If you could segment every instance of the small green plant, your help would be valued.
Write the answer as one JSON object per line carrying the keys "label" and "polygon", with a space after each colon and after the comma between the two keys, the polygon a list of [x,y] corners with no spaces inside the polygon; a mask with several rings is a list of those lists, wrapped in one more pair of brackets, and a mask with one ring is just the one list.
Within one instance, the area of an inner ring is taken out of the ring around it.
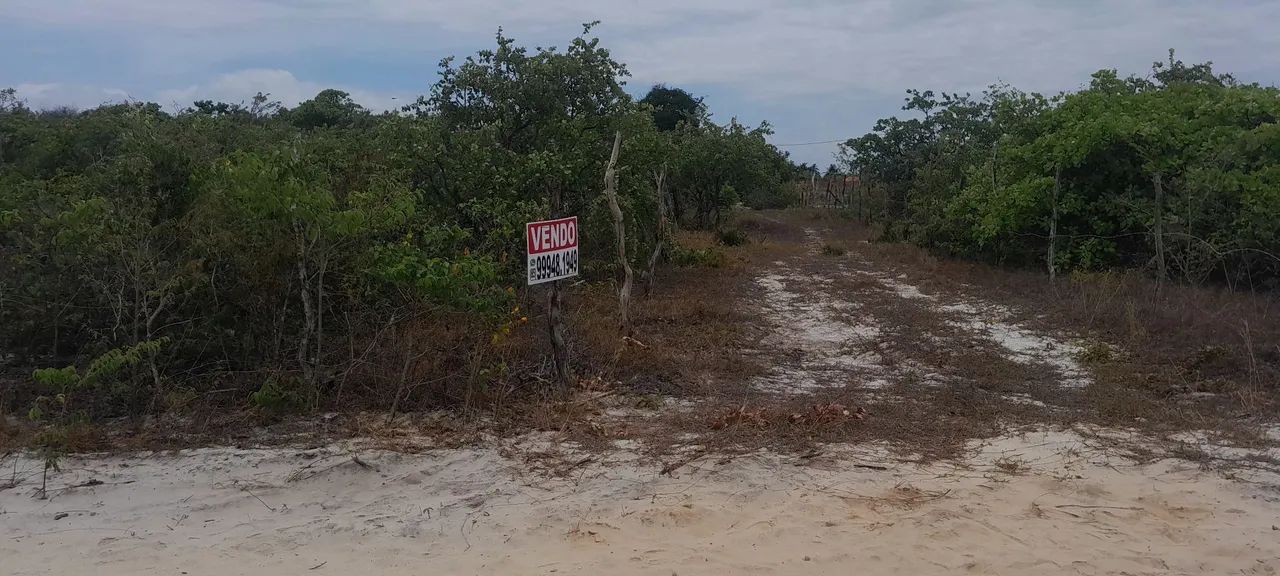
{"label": "small green plant", "polygon": [[270,376],[265,380],[260,389],[249,395],[249,403],[264,416],[274,419],[289,413],[298,411],[304,402],[298,393],[296,384],[285,379],[274,376]]}
{"label": "small green plant", "polygon": [[723,267],[726,263],[726,258],[723,252],[713,248],[697,249],[688,249],[678,246],[673,246],[670,252],[672,264],[683,267],[705,267],[716,268]]}
{"label": "small green plant", "polygon": [[1198,350],[1192,355],[1188,364],[1188,369],[1193,370],[1199,370],[1207,366],[1214,365],[1230,358],[1231,354],[1229,349],[1220,345],[1206,345]]}
{"label": "small green plant", "polygon": [[1086,364],[1095,365],[1104,364],[1112,360],[1114,354],[1112,348],[1103,341],[1093,340],[1086,343],[1077,354],[1077,358],[1082,362]]}
{"label": "small green plant", "polygon": [[718,242],[723,245],[733,247],[742,246],[748,244],[750,240],[746,233],[742,230],[737,228],[724,228],[716,231],[716,237]]}
{"label": "small green plant", "polygon": [[132,346],[112,349],[99,356],[89,363],[83,373],[74,366],[38,369],[33,372],[32,377],[46,392],[35,399],[28,413],[30,419],[37,422],[64,421],[69,415],[77,397],[99,386],[105,380],[118,374],[126,369],[158,354],[168,342],[168,337],[141,342]]}
{"label": "small green plant", "polygon": [[836,257],[845,255],[847,251],[842,245],[831,243],[824,243],[821,249],[821,254],[828,256],[836,256]]}

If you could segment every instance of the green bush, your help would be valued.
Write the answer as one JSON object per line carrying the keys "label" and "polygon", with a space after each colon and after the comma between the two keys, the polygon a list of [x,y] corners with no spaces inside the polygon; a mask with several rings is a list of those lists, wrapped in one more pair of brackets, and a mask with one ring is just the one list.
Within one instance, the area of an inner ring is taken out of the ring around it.
{"label": "green bush", "polygon": [[271,376],[264,381],[260,388],[249,396],[250,405],[266,418],[276,418],[291,413],[301,411],[305,405],[305,400],[299,392],[300,386],[296,381],[281,377]]}
{"label": "green bush", "polygon": [[[340,90],[325,90],[290,110],[260,94],[247,105],[202,101],[174,114],[144,103],[111,104],[73,114],[29,111],[13,89],[0,92],[0,350],[43,367],[13,403],[45,423],[84,413],[91,419],[181,408],[243,374],[295,374],[299,380],[263,382],[249,402],[264,414],[334,405],[327,376],[366,364],[359,354],[396,356],[402,343],[385,337],[410,319],[455,314],[459,319],[417,341],[460,340],[452,326],[480,332],[508,330],[515,310],[539,294],[525,289],[525,223],[560,215],[579,216],[583,275],[618,273],[613,222],[599,187],[616,132],[623,136],[617,193],[628,233],[626,251],[637,269],[653,251],[659,212],[653,174],[664,174],[668,222],[711,228],[724,222],[742,197],[768,203],[795,170],[789,159],[768,141],[769,125],[715,124],[705,107],[694,106],[687,121],[657,129],[654,108],[636,103],[623,87],[627,69],[586,32],[559,48],[524,48],[500,34],[495,48],[443,63],[438,82],[400,113],[373,114]],[[450,371],[492,350],[447,349],[433,369]],[[720,266],[725,257],[714,250],[679,254],[684,265]],[[396,395],[378,393],[344,398],[380,407]],[[396,380],[372,374],[370,389]],[[732,232],[724,242],[735,245],[745,238]]]}
{"label": "green bush", "polygon": [[728,260],[722,251],[713,248],[697,249],[688,249],[677,245],[671,247],[670,253],[671,261],[674,265],[682,267],[705,267],[716,268],[723,267]]}
{"label": "green bush", "polygon": [[979,97],[909,89],[906,109],[913,117],[880,119],[873,132],[842,144],[843,171],[861,176],[860,198],[872,218],[883,224],[883,240],[914,242],[953,254],[1010,265],[1046,269],[1050,231],[1056,234],[1055,267],[1059,272],[1136,269],[1193,284],[1209,280],[1232,285],[1280,288],[1280,173],[1280,88],[1242,83],[1228,74],[1217,74],[1209,63],[1187,65],[1170,54],[1168,60],[1154,64],[1150,75],[1124,78],[1111,69],[1099,70],[1083,90],[1049,97],[997,84]]}

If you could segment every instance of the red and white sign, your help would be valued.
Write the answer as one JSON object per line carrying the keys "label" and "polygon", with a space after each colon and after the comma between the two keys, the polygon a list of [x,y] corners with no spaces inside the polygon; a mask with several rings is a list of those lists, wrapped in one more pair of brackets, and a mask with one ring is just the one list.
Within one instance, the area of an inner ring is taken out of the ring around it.
{"label": "red and white sign", "polygon": [[549,221],[531,222],[526,225],[528,284],[532,285],[577,276],[579,267],[578,250],[578,217],[571,217]]}

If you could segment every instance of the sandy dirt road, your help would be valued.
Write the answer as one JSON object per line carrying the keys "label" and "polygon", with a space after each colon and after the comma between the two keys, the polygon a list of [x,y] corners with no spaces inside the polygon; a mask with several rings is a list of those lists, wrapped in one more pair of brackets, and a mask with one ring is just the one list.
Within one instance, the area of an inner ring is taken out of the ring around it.
{"label": "sandy dirt road", "polygon": [[[495,441],[486,447],[403,454],[372,449],[358,441],[308,449],[198,449],[169,453],[67,458],[44,499],[34,497],[41,463],[26,456],[3,461],[0,478],[22,481],[0,492],[0,574],[211,574],[956,574],[1276,574],[1280,569],[1280,478],[1264,472],[1228,477],[1176,459],[1135,465],[1074,432],[1045,430],[971,442],[960,459],[910,464],[880,445],[830,445],[804,457],[764,450],[728,458],[706,453],[666,476],[629,441],[618,441],[610,452],[586,452],[544,434]],[[823,242],[823,229],[810,229],[803,240],[808,250],[761,269],[754,280],[762,295],[758,313],[774,325],[763,346],[794,347],[798,361],[776,366],[746,385],[784,398],[812,394],[836,383],[856,382],[869,395],[878,394],[908,370],[913,380],[946,382],[948,367],[882,356],[874,345],[896,327],[875,309],[887,302],[931,309],[972,346],[987,346],[1047,374],[1044,383],[1069,391],[1087,385],[1088,370],[1076,363],[1072,339],[1022,326],[997,303],[941,293],[926,294],[892,270],[874,269],[856,253],[814,269],[811,256]]]}

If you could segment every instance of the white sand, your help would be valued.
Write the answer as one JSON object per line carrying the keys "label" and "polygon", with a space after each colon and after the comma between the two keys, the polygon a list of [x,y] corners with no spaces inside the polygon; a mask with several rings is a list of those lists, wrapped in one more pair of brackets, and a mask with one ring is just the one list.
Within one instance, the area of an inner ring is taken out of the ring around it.
{"label": "white sand", "polygon": [[1042,363],[1053,367],[1058,373],[1057,381],[1060,386],[1077,389],[1086,387],[1091,381],[1088,370],[1079,362],[1078,357],[1083,349],[1079,344],[1059,337],[1034,330],[1013,320],[1014,313],[1005,306],[968,297],[967,301],[942,305],[937,297],[922,293],[918,287],[904,282],[905,275],[893,278],[883,274],[862,271],[862,274],[876,278],[879,282],[902,298],[927,301],[939,311],[951,316],[950,324],[996,343],[1007,351],[1011,360],[1024,363]]}
{"label": "white sand", "polygon": [[[872,310],[862,310],[855,296],[832,290],[830,278],[806,274],[778,260],[755,280],[765,295],[756,312],[775,326],[774,332],[760,343],[770,349],[794,350],[802,356],[798,366],[776,365],[751,383],[756,389],[781,394],[809,394],[825,388],[842,388],[853,383],[869,391],[883,387],[889,380],[883,358],[865,347],[879,337],[882,329]],[[1012,361],[1052,366],[1059,386],[1076,389],[1085,388],[1091,380],[1088,370],[1077,359],[1082,349],[1078,343],[1029,328],[1017,322],[1008,307],[967,296],[960,302],[926,294],[907,282],[907,276],[873,269],[871,263],[855,254],[846,259],[828,259],[832,274],[854,274],[871,278],[900,298],[919,301],[946,316],[951,325],[1002,347]],[[823,237],[816,229],[805,229],[809,258],[818,257]],[[933,378],[928,367],[915,367],[926,382]],[[858,265],[852,271],[847,264],[851,261]]]}
{"label": "white sand", "polygon": [[[760,390],[785,394],[807,394],[823,388],[842,387],[851,382],[861,383],[868,388],[879,387],[883,381],[869,375],[880,372],[881,360],[874,352],[858,351],[862,344],[879,337],[879,327],[868,323],[854,324],[847,319],[849,303],[832,296],[820,281],[783,265],[773,273],[761,276],[755,281],[765,292],[758,313],[775,325],[774,332],[760,343],[768,348],[798,351],[802,356],[799,367],[775,364],[766,374],[753,380],[752,385]],[[804,294],[790,286],[807,286],[810,291]]]}
{"label": "white sand", "polygon": [[[1176,460],[1135,468],[1094,453],[1069,434],[1048,433],[997,441],[963,462],[922,467],[897,464],[887,471],[855,468],[853,462],[887,462],[882,456],[832,448],[841,455],[798,467],[794,458],[761,453],[722,464],[710,457],[680,469],[669,479],[624,451],[570,470],[567,480],[521,471],[528,466],[488,448],[407,455],[339,447],[308,451],[207,449],[160,455],[72,459],[52,484],[49,500],[35,499],[29,482],[0,493],[0,573],[9,575],[258,574],[742,574],[1273,574],[1280,570],[1280,495],[1272,488],[1226,480]],[[63,491],[59,488],[91,479],[107,484]],[[1021,469],[1011,475],[997,468],[997,461]],[[35,461],[22,461],[18,471],[35,469]],[[353,453],[373,469],[354,463]],[[566,454],[567,467],[580,459]]]}

